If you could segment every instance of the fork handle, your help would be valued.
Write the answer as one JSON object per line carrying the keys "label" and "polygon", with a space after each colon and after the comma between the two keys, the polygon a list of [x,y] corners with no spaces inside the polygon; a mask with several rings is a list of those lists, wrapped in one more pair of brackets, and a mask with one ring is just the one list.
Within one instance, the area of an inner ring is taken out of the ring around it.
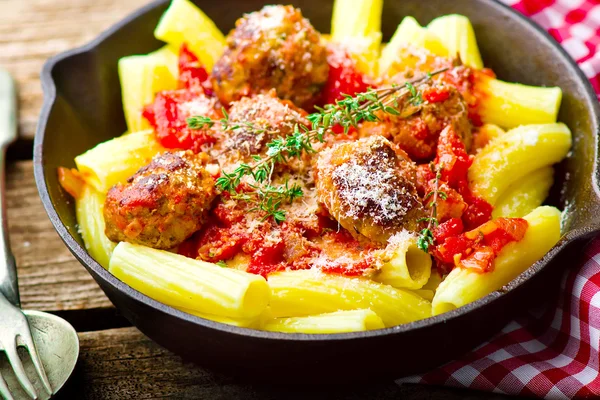
{"label": "fork handle", "polygon": [[0,292],[15,306],[20,307],[20,299],[18,287],[18,283],[15,259],[10,247],[8,233],[8,229],[5,200],[5,169],[6,147],[2,146],[0,150]]}
{"label": "fork handle", "polygon": [[18,288],[16,265],[14,257],[11,250],[9,241],[5,199],[5,162],[7,149],[8,145],[16,139],[17,133],[16,116],[17,116],[16,93],[14,81],[10,75],[5,71],[0,69],[0,292],[15,306],[20,307],[20,298]]}

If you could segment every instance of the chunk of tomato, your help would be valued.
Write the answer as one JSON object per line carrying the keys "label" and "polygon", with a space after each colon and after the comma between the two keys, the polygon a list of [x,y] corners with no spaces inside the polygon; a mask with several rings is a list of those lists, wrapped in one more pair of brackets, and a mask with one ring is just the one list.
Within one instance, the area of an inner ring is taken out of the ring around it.
{"label": "chunk of tomato", "polygon": [[329,66],[329,72],[328,79],[322,91],[321,104],[331,104],[338,100],[344,99],[344,95],[354,96],[357,93],[366,91],[369,87],[365,76],[357,70],[355,61],[351,58],[350,54],[338,45],[331,44],[328,48],[328,54],[327,59]]}

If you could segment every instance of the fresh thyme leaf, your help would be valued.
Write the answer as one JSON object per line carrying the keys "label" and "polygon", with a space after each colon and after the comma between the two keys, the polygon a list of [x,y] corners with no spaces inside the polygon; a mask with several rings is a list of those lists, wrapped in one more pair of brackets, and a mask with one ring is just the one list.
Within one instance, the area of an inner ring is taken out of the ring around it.
{"label": "fresh thyme leaf", "polygon": [[429,245],[430,246],[434,244],[434,239],[432,231],[428,228],[423,228],[425,229],[421,230],[420,234],[417,240],[417,247],[426,253],[429,249]]}
{"label": "fresh thyme leaf", "polygon": [[413,84],[409,82],[408,82],[405,84],[409,91],[411,96],[413,97],[417,96],[417,91]]}
{"label": "fresh thyme leaf", "polygon": [[285,221],[286,217],[285,216],[285,212],[280,210],[276,210],[272,212],[273,220],[274,218],[275,222],[280,223],[284,221]]}
{"label": "fresh thyme leaf", "polygon": [[187,118],[186,122],[189,128],[192,129],[201,129],[205,127],[206,127],[210,128],[214,126],[215,122],[215,121],[208,117],[202,116],[195,116]]}
{"label": "fresh thyme leaf", "polygon": [[427,222],[427,227],[420,231],[417,241],[417,247],[426,253],[430,246],[435,244],[435,240],[432,229],[438,226],[439,222],[437,218],[437,204],[438,198],[446,200],[448,196],[446,192],[439,190],[442,166],[441,164],[437,170],[433,163],[430,163],[431,170],[435,173],[434,188],[423,197],[424,203],[427,199],[432,198],[431,202],[426,205],[431,208],[430,216],[421,218],[416,222]]}
{"label": "fresh thyme leaf", "polygon": [[397,116],[401,114],[400,113],[396,108],[388,106],[385,106],[384,111],[389,114]]}
{"label": "fresh thyme leaf", "polygon": [[417,90],[413,84],[409,82],[405,84],[409,91],[410,92],[409,103],[415,106],[421,105],[423,102],[423,100],[421,92]]}

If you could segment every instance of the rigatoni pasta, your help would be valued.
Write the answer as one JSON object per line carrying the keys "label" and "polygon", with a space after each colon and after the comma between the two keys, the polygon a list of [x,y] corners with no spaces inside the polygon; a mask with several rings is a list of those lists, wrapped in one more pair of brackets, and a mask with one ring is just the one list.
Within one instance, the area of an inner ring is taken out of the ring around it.
{"label": "rigatoni pasta", "polygon": [[358,310],[340,311],[312,316],[300,317],[276,318],[266,323],[263,328],[264,330],[271,331],[293,333],[312,333],[316,334],[339,333],[371,330],[384,328],[383,321],[378,317],[376,313],[369,309],[356,309]]}
{"label": "rigatoni pasta", "polygon": [[382,265],[374,277],[376,281],[399,288],[414,289],[420,289],[427,283],[430,277],[432,264],[431,257],[418,248],[417,243],[417,237],[405,234],[396,236],[392,242],[387,247],[381,256]]}
{"label": "rigatoni pasta", "polygon": [[331,31],[331,38],[335,41],[340,41],[349,38],[359,38],[368,37],[373,34],[381,33],[381,20],[383,0],[347,0],[335,2],[332,14]]}
{"label": "rigatoni pasta", "polygon": [[105,225],[103,213],[105,194],[101,192],[89,185],[85,185],[80,195],[76,200],[76,214],[79,227],[79,232],[84,242],[86,249],[89,253],[99,264],[108,269],[110,259],[116,244],[108,239],[105,233]]}
{"label": "rigatoni pasta", "polygon": [[463,15],[440,16],[424,27],[414,17],[404,17],[387,46],[381,43],[382,0],[335,1],[330,36],[319,33],[296,7],[273,5],[243,16],[226,38],[208,16],[188,0],[173,0],[155,30],[155,37],[167,44],[152,53],[121,58],[119,68],[127,133],[92,148],[74,159],[77,169],[59,168],[59,182],[75,200],[80,232],[89,254],[121,281],[145,295],[188,314],[241,328],[288,333],[330,334],[378,329],[421,320],[460,307],[503,287],[541,257],[560,239],[560,210],[543,204],[553,182],[553,165],[565,158],[572,144],[570,128],[556,120],[562,96],[561,88],[528,86],[501,81],[483,63],[471,21]]}
{"label": "rigatoni pasta", "polygon": [[448,50],[444,45],[438,36],[420,25],[413,17],[405,17],[396,30],[390,41],[385,47],[382,52],[379,62],[380,73],[385,74],[394,62],[403,62],[399,57],[400,50],[407,46],[412,46],[424,49],[435,55],[444,56],[448,56]]}
{"label": "rigatoni pasta", "polygon": [[183,43],[187,43],[190,47],[191,51],[196,54],[206,69],[210,71],[215,62],[221,55],[223,51],[225,43],[225,39],[223,35],[211,19],[192,3],[188,0],[173,0],[171,5],[163,15],[156,28],[154,34],[157,39],[165,41],[170,45],[179,48]]}
{"label": "rigatoni pasta", "polygon": [[451,55],[459,54],[460,60],[466,65],[478,69],[483,68],[483,62],[478,47],[474,31],[470,21],[467,17],[460,15],[453,14],[436,18],[428,24],[427,29],[438,37]]}
{"label": "rigatoni pasta", "polygon": [[221,267],[198,260],[194,260],[175,254],[142,246],[122,242],[115,248],[110,261],[109,272],[121,279],[137,290],[157,300],[174,307],[187,309],[218,316],[244,319],[256,317],[264,312],[269,302],[270,291],[265,279],[257,275]]}
{"label": "rigatoni pasta", "polygon": [[283,317],[302,316],[332,312],[339,310],[350,310],[364,308],[369,308],[379,316],[386,326],[393,326],[430,317],[431,307],[430,303],[414,293],[361,278],[350,278],[324,274],[317,271],[289,271],[275,273],[269,276],[268,281],[272,291],[271,304],[271,309],[275,317]]}
{"label": "rigatoni pasta", "polygon": [[479,89],[486,93],[486,96],[482,97],[480,109],[481,117],[484,122],[498,125],[504,128],[513,128],[521,125],[532,124],[556,123],[563,92],[557,87],[536,87],[513,83],[509,83],[482,75],[479,79]]}
{"label": "rigatoni pasta", "polygon": [[80,155],[75,158],[75,162],[79,171],[92,186],[101,193],[105,193],[116,183],[123,182],[140,168],[145,165],[156,155],[163,152],[164,148],[156,141],[152,130],[133,132],[102,143]]}
{"label": "rigatoni pasta", "polygon": [[164,56],[168,49],[156,56],[150,55],[140,55],[124,57],[119,60],[118,69],[121,86],[123,107],[128,130],[130,132],[135,132],[150,128],[150,124],[142,117],[142,110],[143,106],[152,102],[156,93],[163,90],[169,90],[176,89],[177,85],[176,77],[172,73],[172,67]]}
{"label": "rigatoni pasta", "polygon": [[528,174],[516,181],[507,188],[497,201],[492,215],[494,218],[503,217],[511,217],[516,218],[525,216],[543,203],[548,196],[551,187],[553,183],[554,170],[550,165],[539,169]]}
{"label": "rigatoni pasta", "polygon": [[225,324],[244,328],[263,329],[265,325],[274,319],[269,307],[266,307],[264,311],[256,317],[248,318],[235,318],[212,314],[209,314],[190,309],[182,308],[177,308],[181,311],[206,319]]}
{"label": "rigatoni pasta", "polygon": [[469,170],[469,182],[474,192],[493,205],[509,186],[519,179],[538,169],[558,162],[566,156],[572,144],[571,132],[567,126],[561,123],[550,124],[524,125],[513,129],[493,141],[475,156],[473,163]]}

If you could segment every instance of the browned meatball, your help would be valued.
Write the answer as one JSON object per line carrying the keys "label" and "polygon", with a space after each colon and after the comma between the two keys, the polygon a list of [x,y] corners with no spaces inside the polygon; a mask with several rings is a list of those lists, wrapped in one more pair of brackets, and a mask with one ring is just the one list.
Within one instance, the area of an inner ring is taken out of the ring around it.
{"label": "browned meatball", "polygon": [[384,243],[394,234],[404,229],[415,231],[419,226],[419,218],[423,217],[424,211],[416,190],[416,166],[404,153],[382,136],[373,136],[352,142],[339,143],[321,152],[318,157],[316,165],[316,187],[319,201],[325,205],[329,212],[341,225],[357,238],[361,235],[380,243]]}
{"label": "browned meatball", "polygon": [[[267,152],[266,144],[275,137],[285,137],[293,133],[297,124],[308,126],[308,121],[304,118],[305,112],[293,105],[290,101],[278,99],[274,91],[265,94],[261,94],[250,97],[245,97],[233,103],[229,112],[229,121],[231,125],[240,125],[239,128],[225,132],[224,148],[239,150],[243,155],[257,154]],[[245,123],[250,123],[252,127],[244,126]]]}
{"label": "browned meatball", "polygon": [[[376,135],[381,135],[393,141],[413,159],[423,161],[432,159],[435,155],[438,138],[440,133],[448,124],[452,125],[463,141],[468,150],[472,142],[471,125],[468,114],[468,108],[459,92],[453,86],[438,84],[431,85],[427,84],[418,87],[424,99],[423,103],[415,107],[409,103],[411,96],[405,96],[399,103],[399,108],[405,110],[412,115],[408,116],[396,116],[386,113],[379,113],[380,121],[363,123],[359,131],[361,137]],[[426,99],[439,100],[434,102]]]}
{"label": "browned meatball", "polygon": [[203,166],[207,155],[181,151],[175,153],[167,152],[154,158],[151,163],[141,169],[124,184],[117,184],[109,190],[104,206],[105,230],[107,237],[114,241],[125,241],[160,249],[169,249],[181,243],[199,229],[204,221],[212,201],[216,195],[213,179]]}
{"label": "browned meatball", "polygon": [[236,28],[227,36],[227,47],[223,55],[217,62],[212,72],[213,86],[222,103],[228,104],[243,97],[274,88],[280,98],[290,100],[298,106],[305,108],[312,106],[328,76],[328,69],[326,49],[322,43],[320,35],[302,15],[299,9],[289,6],[266,6],[260,11],[248,14],[236,22]]}

